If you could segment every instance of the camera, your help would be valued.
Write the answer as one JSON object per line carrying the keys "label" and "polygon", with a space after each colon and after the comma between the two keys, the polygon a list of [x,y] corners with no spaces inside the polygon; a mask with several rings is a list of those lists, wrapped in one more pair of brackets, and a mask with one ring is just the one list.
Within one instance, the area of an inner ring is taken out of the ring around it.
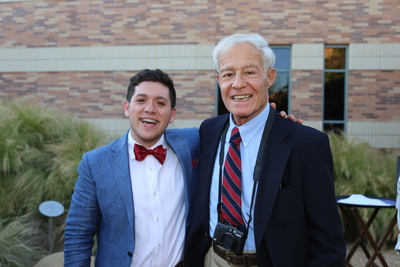
{"label": "camera", "polygon": [[246,233],[239,230],[233,226],[231,225],[224,224],[220,222],[218,222],[214,233],[213,242],[218,245],[222,246],[225,250],[230,251],[236,254],[237,255],[241,255],[243,252],[244,247],[247,236]]}

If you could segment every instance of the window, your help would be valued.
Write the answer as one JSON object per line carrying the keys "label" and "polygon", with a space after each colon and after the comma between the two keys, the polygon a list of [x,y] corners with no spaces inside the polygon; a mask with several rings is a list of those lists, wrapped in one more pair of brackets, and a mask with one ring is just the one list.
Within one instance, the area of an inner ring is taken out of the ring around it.
{"label": "window", "polygon": [[324,96],[323,127],[324,131],[345,131],[346,105],[347,71],[347,62],[346,58],[347,52],[347,47],[341,46],[326,46],[324,53]]}
{"label": "window", "polygon": [[[277,70],[277,76],[274,83],[269,90],[269,102],[275,102],[277,106],[277,111],[286,111],[289,115],[289,105],[290,79],[290,57],[291,59],[290,51],[290,47],[284,46],[271,47],[276,56],[276,61],[274,66]],[[218,108],[217,106],[218,116],[223,114],[228,113],[222,100],[218,83],[217,86],[217,90],[218,100],[217,99]]]}
{"label": "window", "polygon": [[290,79],[290,47],[271,47],[274,52],[276,56],[276,62],[274,67],[277,69],[277,76],[274,83],[269,90],[269,95],[270,97],[269,102],[275,102],[277,105],[277,111],[285,111],[290,114],[288,101],[289,97]]}

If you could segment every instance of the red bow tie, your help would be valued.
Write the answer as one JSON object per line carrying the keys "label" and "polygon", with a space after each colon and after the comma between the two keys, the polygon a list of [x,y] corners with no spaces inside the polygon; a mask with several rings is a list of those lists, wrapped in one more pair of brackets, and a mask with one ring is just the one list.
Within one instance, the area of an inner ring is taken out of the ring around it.
{"label": "red bow tie", "polygon": [[147,156],[148,155],[152,155],[159,161],[161,165],[163,165],[166,157],[166,150],[168,149],[164,149],[162,145],[160,145],[153,149],[148,149],[140,145],[136,144],[134,146],[134,153],[137,160],[140,161],[144,160]]}

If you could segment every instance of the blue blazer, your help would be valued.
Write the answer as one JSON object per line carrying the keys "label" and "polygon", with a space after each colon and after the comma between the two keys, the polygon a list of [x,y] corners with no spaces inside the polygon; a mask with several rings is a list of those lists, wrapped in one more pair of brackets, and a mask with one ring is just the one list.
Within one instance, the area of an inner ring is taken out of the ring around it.
{"label": "blue blazer", "polygon": [[[135,230],[134,207],[129,166],[129,157],[127,143],[129,130],[124,136],[111,142],[107,145],[93,150],[84,154],[78,169],[79,174],[72,197],[70,209],[67,217],[65,230],[64,261],[66,266],[89,266],[93,244],[93,238],[97,233],[97,253],[95,261],[95,266],[129,267],[135,247],[135,240],[134,236]],[[197,163],[200,157],[199,133],[197,128],[188,128],[186,129],[170,129],[165,131],[165,140],[176,154],[181,164],[185,189],[185,208],[187,217],[194,193],[198,170]]]}
{"label": "blue blazer", "polygon": [[[344,260],[346,251],[342,228],[334,192],[333,165],[331,152],[327,135],[321,132],[280,117],[275,110],[271,108],[274,118],[272,128],[266,143],[262,159],[262,166],[253,217],[258,266],[307,267],[333,267],[344,266]],[[199,182],[193,208],[193,217],[187,236],[184,264],[191,267],[204,266],[204,257],[210,247],[211,241],[209,234],[209,203],[211,179],[216,155],[222,132],[229,122],[227,114],[203,121],[200,129],[201,149],[202,157],[200,164]]]}

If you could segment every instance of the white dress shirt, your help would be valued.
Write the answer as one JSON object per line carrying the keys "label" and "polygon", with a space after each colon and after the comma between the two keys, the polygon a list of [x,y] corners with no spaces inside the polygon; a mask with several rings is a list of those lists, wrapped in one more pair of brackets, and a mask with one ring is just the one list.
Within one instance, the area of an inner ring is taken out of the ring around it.
{"label": "white dress shirt", "polygon": [[142,266],[156,267],[161,266],[174,266],[183,258],[183,250],[186,220],[185,216],[184,189],[184,184],[181,166],[179,161],[176,155],[170,147],[168,147],[163,136],[150,150],[160,145],[167,149],[167,154],[166,159],[163,165],[151,155],[147,156],[143,161],[136,161],[133,149],[135,142],[130,134],[128,140],[128,145],[130,161],[130,171],[132,186],[135,222],[135,246],[131,264],[131,267]]}
{"label": "white dress shirt", "polygon": [[[252,119],[244,124],[238,127],[241,138],[240,147],[242,167],[242,213],[246,223],[248,220],[248,215],[250,212],[250,206],[252,197],[254,168],[256,161],[263,133],[270,110],[270,106],[268,105],[262,112]],[[218,220],[217,206],[219,199],[219,186],[220,180],[219,176],[220,172],[219,156],[220,152],[220,145],[219,145],[213,171],[210,195],[210,236],[213,237],[215,228],[217,224]],[[255,251],[254,222],[254,215],[255,195],[254,197],[253,209],[251,212],[253,219],[250,224],[248,235],[244,248],[245,251]],[[232,116],[230,116],[230,121],[229,126],[224,144],[225,144],[224,153],[225,153],[224,160],[229,147],[230,134],[233,128],[237,127],[233,121]]]}

